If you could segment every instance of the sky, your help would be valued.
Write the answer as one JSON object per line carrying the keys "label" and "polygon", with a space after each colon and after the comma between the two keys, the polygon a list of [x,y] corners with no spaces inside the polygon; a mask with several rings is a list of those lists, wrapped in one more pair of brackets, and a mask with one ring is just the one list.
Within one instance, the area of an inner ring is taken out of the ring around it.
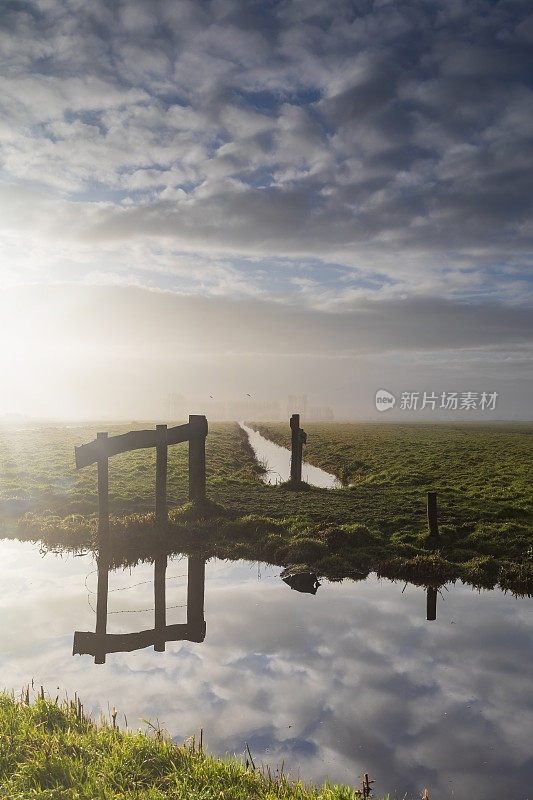
{"label": "sky", "polygon": [[[207,412],[209,397],[279,399],[307,393],[310,405],[331,407],[338,419],[527,419],[531,417],[533,96],[533,15],[529,3],[518,0],[415,0],[411,2],[320,0],[108,0],[12,0],[4,3],[0,24],[0,346],[3,378],[0,384],[0,412],[59,418],[164,418],[169,392],[182,393],[200,414]],[[395,394],[395,408],[377,411],[374,397],[381,388]],[[441,409],[440,397],[458,393],[458,409]],[[492,408],[480,408],[481,393],[497,396]],[[475,395],[475,407],[459,407],[467,391]],[[400,400],[418,393],[415,409]],[[440,398],[422,409],[424,393]]]}

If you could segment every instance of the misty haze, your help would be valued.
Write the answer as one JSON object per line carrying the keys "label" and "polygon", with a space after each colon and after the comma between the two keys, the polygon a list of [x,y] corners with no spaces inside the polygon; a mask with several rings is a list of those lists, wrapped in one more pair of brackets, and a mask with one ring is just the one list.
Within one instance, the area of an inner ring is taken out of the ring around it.
{"label": "misty haze", "polygon": [[0,797],[285,800],[528,800],[533,784],[532,592],[532,241],[533,16],[526,0],[268,0],[12,0],[0,12],[0,542],[1,602]]}

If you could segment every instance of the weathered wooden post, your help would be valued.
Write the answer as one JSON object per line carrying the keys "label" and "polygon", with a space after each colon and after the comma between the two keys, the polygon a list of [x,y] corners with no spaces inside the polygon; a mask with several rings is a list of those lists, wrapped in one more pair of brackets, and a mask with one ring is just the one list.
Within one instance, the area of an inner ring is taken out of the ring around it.
{"label": "weathered wooden post", "polygon": [[427,591],[427,613],[426,615],[427,621],[435,621],[437,617],[437,589],[428,586]]}
{"label": "weathered wooden post", "polygon": [[98,507],[99,511],[98,530],[99,543],[101,547],[106,545],[109,533],[109,513],[108,490],[109,486],[108,465],[108,457],[106,449],[107,432],[97,432],[97,441],[100,445],[100,451],[97,462],[98,478]]}
{"label": "weathered wooden post", "polygon": [[205,441],[208,431],[207,418],[203,415],[189,415],[189,423],[191,426],[191,436],[189,440],[189,499],[192,501],[200,501],[205,500],[206,494],[206,471],[205,448]]}
{"label": "weathered wooden post", "polygon": [[155,557],[154,566],[154,650],[160,652],[165,651],[166,637],[166,587],[165,583],[167,564],[167,555],[159,555]]}
{"label": "weathered wooden post", "polygon": [[301,482],[302,468],[302,445],[300,435],[300,414],[293,414],[290,419],[291,435],[291,462],[290,477],[292,485],[299,485]]}
{"label": "weathered wooden post", "polygon": [[168,520],[167,499],[167,453],[168,449],[167,442],[167,424],[156,425],[156,499],[155,504],[156,522],[160,525],[166,525]]}
{"label": "weathered wooden post", "polygon": [[437,504],[437,493],[434,491],[427,491],[427,516],[429,532],[429,538],[437,538],[438,536]]}
{"label": "weathered wooden post", "polygon": [[299,432],[299,459],[300,481],[301,479],[302,468],[303,458],[303,447],[307,441],[307,435],[304,430],[300,429]]}

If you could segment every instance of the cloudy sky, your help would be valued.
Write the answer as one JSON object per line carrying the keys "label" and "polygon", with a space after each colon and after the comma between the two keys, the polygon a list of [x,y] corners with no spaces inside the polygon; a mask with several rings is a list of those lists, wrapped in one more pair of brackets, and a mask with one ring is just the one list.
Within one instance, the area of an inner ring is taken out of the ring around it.
{"label": "cloudy sky", "polygon": [[[285,398],[290,393],[308,393],[312,405],[331,405],[339,417],[382,418],[373,405],[375,391],[498,392],[497,418],[530,417],[532,224],[533,16],[526,1],[418,0],[411,2],[320,0],[91,0],[13,0],[5,4],[0,23],[0,240],[2,356],[4,377],[0,390],[0,411],[55,416],[155,416],[164,414],[168,392],[180,392],[201,406],[207,396]],[[423,418],[398,406],[391,413],[403,419]]]}

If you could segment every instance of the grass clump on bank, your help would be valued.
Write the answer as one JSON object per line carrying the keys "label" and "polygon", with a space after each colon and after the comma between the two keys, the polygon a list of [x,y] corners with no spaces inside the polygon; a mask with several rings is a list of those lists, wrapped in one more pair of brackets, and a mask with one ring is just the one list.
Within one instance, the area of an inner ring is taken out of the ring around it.
{"label": "grass clump on bank", "polygon": [[193,745],[176,746],[161,730],[151,728],[152,733],[123,731],[103,720],[99,726],[84,716],[82,706],[74,701],[59,704],[40,695],[31,705],[28,700],[19,701],[3,692],[0,696],[0,793],[3,798],[40,798],[48,800],[109,800],[117,798],[124,800],[171,800],[175,798],[195,800],[268,800],[275,798],[290,800],[354,800],[361,795],[358,790],[343,786],[325,786],[319,789],[281,777],[275,777],[246,765],[236,758],[215,759]]}
{"label": "grass clump on bank", "polygon": [[[153,513],[110,518],[110,568],[133,566],[142,561],[153,561],[156,555],[186,554],[207,559],[213,557],[230,560],[262,561],[293,571],[309,570],[328,580],[365,579],[371,571],[393,580],[404,580],[417,585],[436,586],[459,579],[478,588],[492,589],[497,585],[518,595],[533,595],[533,562],[530,555],[520,562],[491,555],[480,555],[470,549],[461,549],[444,537],[435,544],[425,534],[405,541],[401,535],[388,536],[378,529],[359,524],[314,523],[300,515],[281,519],[255,514],[234,517],[216,504],[208,501],[202,504],[189,503],[171,511],[167,528],[158,527]],[[63,520],[28,514],[17,521],[16,526],[3,532],[11,538],[40,542],[44,548],[55,551],[90,549],[98,549],[97,518],[72,517]]]}

